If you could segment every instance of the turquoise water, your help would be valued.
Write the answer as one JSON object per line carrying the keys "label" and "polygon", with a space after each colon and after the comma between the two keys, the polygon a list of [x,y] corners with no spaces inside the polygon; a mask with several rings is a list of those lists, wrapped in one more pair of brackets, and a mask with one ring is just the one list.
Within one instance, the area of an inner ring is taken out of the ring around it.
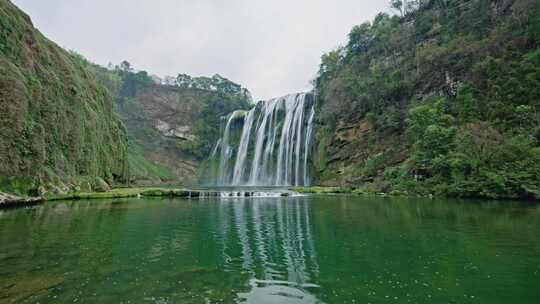
{"label": "turquoise water", "polygon": [[24,209],[0,211],[0,303],[350,303],[540,303],[540,207],[504,202],[500,203],[461,201],[375,198],[345,196],[313,196],[309,197],[187,200],[179,199],[139,199],[62,202]]}

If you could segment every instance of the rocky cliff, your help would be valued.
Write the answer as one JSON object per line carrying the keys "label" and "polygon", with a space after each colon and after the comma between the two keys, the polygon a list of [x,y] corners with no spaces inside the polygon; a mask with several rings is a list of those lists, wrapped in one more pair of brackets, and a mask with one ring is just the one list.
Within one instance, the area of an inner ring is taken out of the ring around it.
{"label": "rocky cliff", "polygon": [[408,2],[405,9],[399,1],[394,2],[395,8],[404,15],[379,14],[373,21],[357,26],[350,32],[348,45],[324,55],[316,82],[319,99],[316,157],[319,184],[361,187],[366,191],[430,194],[500,198],[540,198],[540,17],[540,4],[533,0],[421,0]]}
{"label": "rocky cliff", "polygon": [[57,191],[68,191],[70,187],[78,187],[90,188],[95,182],[96,178],[104,179],[110,184],[124,181],[127,175],[127,137],[126,130],[121,122],[113,112],[113,99],[88,68],[85,60],[78,55],[67,52],[43,36],[32,24],[31,19],[8,0],[0,0],[0,189],[14,193],[26,194],[39,188],[43,192],[47,188]]}
{"label": "rocky cliff", "polygon": [[213,146],[220,134],[221,117],[237,109],[248,109],[251,105],[251,98],[248,90],[216,74],[212,77],[191,77],[182,73],[176,78],[168,77],[164,80],[149,77],[146,72],[138,72],[128,69],[118,67],[111,70],[100,69],[100,75],[108,75],[107,82],[109,87],[113,87],[111,78],[118,77],[119,83],[114,90],[116,97],[115,109],[127,127],[130,140],[129,159],[132,182],[138,184],[160,184],[164,183],[183,184],[192,184],[198,181]]}

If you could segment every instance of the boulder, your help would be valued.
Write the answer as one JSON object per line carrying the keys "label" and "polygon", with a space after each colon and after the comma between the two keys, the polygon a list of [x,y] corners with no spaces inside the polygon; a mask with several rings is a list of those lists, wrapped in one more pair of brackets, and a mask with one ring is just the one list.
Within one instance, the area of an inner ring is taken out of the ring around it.
{"label": "boulder", "polygon": [[83,180],[79,185],[80,190],[78,191],[83,192],[91,192],[92,190],[92,186],[90,182],[85,180]]}
{"label": "boulder", "polygon": [[24,198],[4,193],[0,192],[0,208],[5,207],[19,206],[39,203],[43,201],[43,197],[38,197]]}
{"label": "boulder", "polygon": [[0,192],[0,206],[6,205],[13,201],[15,201],[21,198],[8,194]]}
{"label": "boulder", "polygon": [[99,192],[105,192],[110,191],[110,187],[102,178],[98,177],[96,177],[93,182],[93,183],[92,187],[94,191]]}

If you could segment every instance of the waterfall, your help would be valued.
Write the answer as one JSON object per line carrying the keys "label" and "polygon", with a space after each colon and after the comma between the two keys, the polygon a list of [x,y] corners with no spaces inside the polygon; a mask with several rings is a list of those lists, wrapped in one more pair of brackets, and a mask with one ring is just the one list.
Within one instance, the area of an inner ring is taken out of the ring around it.
{"label": "waterfall", "polygon": [[272,129],[272,124],[267,129],[268,120],[272,123],[275,109],[278,103],[274,100],[263,104],[263,118],[261,124],[258,128],[255,148],[255,152],[253,161],[249,184],[256,185],[259,180],[266,178],[265,173],[265,164],[262,171],[263,176],[261,177],[261,157],[264,149],[265,154],[264,159],[268,159],[268,156],[266,154],[273,150],[272,143],[269,143],[265,149],[264,145],[264,141],[270,139],[271,134],[267,132],[276,131]]}
{"label": "waterfall", "polygon": [[[300,115],[296,115],[295,119],[298,118],[297,120],[296,129],[296,137],[295,158],[296,162],[295,163],[295,185],[299,185],[300,176],[299,172],[300,166],[301,144],[303,143],[301,139],[302,137],[304,110],[304,106],[302,106],[297,109]],[[291,158],[292,156],[292,150],[291,152]]]}
{"label": "waterfall", "polygon": [[211,158],[215,158],[216,155],[218,150],[219,149],[221,145],[221,139],[222,141],[221,137],[217,142],[213,149],[211,154]]}
{"label": "waterfall", "polygon": [[[229,115],[221,138],[212,154],[212,158],[219,158],[219,171],[217,175],[217,184],[222,185],[239,186],[243,185],[256,186],[301,186],[309,184],[309,158],[315,111],[315,99],[312,93],[301,93],[259,102],[250,112],[237,111]],[[241,135],[231,136],[231,124],[237,119],[244,116]],[[234,166],[228,164],[235,159]],[[217,153],[218,149],[222,153]]]}
{"label": "waterfall", "polygon": [[221,153],[219,167],[219,178],[218,180],[221,185],[227,184],[228,178],[228,164],[230,159],[232,155],[231,147],[229,145],[230,130],[232,122],[237,119],[245,115],[245,111],[235,111],[228,117],[224,133],[222,138],[220,139],[221,143]]}
{"label": "waterfall", "polygon": [[305,150],[304,157],[304,170],[303,175],[304,179],[303,179],[305,184],[310,184],[310,182],[308,178],[308,164],[309,144],[310,146],[313,130],[313,124],[315,113],[315,106],[313,105],[311,109],[310,115],[308,121],[308,127],[304,146]]}
{"label": "waterfall", "polygon": [[250,136],[254,118],[255,111],[253,110],[247,114],[244,125],[238,150],[236,162],[234,167],[233,176],[233,185],[237,185],[241,183],[243,179],[243,175],[245,170],[245,161],[247,157],[247,153],[249,145]]}

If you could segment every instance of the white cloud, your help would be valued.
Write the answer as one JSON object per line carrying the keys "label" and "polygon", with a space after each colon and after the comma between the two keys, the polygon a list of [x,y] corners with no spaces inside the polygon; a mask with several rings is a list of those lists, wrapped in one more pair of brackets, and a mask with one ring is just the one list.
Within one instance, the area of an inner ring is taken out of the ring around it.
{"label": "white cloud", "polygon": [[346,36],[353,26],[372,19],[378,12],[386,10],[388,1],[382,0],[156,0],[46,0],[12,0],[30,15],[38,29],[61,46],[78,51],[93,61],[104,65],[110,62],[117,63],[125,59],[129,61],[136,67],[162,76],[186,73],[194,76],[220,74],[249,88],[256,99],[266,99],[309,89],[309,82],[315,75],[322,54],[346,42]]}

